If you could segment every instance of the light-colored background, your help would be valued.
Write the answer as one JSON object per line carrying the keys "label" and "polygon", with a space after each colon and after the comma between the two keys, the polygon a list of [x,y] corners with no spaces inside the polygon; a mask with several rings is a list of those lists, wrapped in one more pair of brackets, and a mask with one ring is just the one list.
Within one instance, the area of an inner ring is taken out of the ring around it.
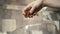
{"label": "light-colored background", "polygon": [[[30,24],[30,23],[40,23],[40,20],[41,20],[40,16],[37,17],[35,17],[35,19],[33,17],[34,21],[33,22],[28,22],[28,20],[24,20],[23,15],[22,15],[22,11],[21,11],[25,6],[31,2],[31,0],[28,1],[28,0],[0,0],[0,30],[2,32],[2,27],[3,25],[2,25],[2,21],[3,19],[16,19],[17,30],[14,31],[13,32],[8,32],[8,34],[20,34],[20,31],[22,31],[22,30],[20,30],[20,27],[26,25],[26,24]],[[10,6],[13,5],[13,6]],[[11,8],[11,7],[13,7]],[[14,8],[12,9],[12,8]],[[44,10],[43,10],[44,11]],[[23,33],[23,32],[22,32]]]}

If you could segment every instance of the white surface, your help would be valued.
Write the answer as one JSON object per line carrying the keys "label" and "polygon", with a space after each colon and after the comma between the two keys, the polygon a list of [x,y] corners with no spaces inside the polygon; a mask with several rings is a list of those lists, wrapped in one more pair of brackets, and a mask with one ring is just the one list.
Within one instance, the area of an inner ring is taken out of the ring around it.
{"label": "white surface", "polygon": [[54,21],[56,25],[58,30],[59,30],[59,21]]}
{"label": "white surface", "polygon": [[41,31],[32,31],[32,34],[43,34],[43,32]]}
{"label": "white surface", "polygon": [[7,32],[0,32],[0,34],[7,34]]}
{"label": "white surface", "polygon": [[16,20],[14,19],[3,19],[2,22],[2,28],[3,32],[10,32],[15,30],[16,28]]}
{"label": "white surface", "polygon": [[6,8],[6,9],[10,9],[17,10],[21,10],[26,6],[20,5],[8,5],[7,3]]}

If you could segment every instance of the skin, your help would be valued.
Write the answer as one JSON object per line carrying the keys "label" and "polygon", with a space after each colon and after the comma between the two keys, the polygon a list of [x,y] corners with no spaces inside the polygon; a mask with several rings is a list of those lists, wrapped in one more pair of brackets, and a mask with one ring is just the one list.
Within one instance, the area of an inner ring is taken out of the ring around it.
{"label": "skin", "polygon": [[37,0],[33,2],[26,6],[23,10],[23,14],[25,17],[29,17],[29,18],[34,16],[38,13],[36,12],[40,12],[38,11],[40,10],[44,7],[46,6],[49,7],[56,8],[60,8],[60,0]]}
{"label": "skin", "polygon": [[59,8],[60,10],[60,0],[44,0],[44,4],[49,7],[55,8]]}

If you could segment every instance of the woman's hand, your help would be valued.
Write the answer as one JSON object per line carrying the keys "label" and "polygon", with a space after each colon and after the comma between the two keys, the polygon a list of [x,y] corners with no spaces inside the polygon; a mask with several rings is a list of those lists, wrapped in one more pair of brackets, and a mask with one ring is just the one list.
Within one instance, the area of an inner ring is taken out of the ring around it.
{"label": "woman's hand", "polygon": [[43,0],[37,0],[33,2],[26,6],[23,10],[23,14],[25,17],[29,17],[29,18],[34,16],[38,14],[36,13],[41,9],[42,9]]}

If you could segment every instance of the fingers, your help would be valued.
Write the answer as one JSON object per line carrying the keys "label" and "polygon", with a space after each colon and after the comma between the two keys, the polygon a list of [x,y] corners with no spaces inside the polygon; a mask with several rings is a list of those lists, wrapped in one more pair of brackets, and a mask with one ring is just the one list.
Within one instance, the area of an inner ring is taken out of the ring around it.
{"label": "fingers", "polygon": [[30,12],[29,12],[32,7],[30,6],[32,5],[28,5],[28,6],[24,8],[23,13],[24,17],[28,18],[26,17],[28,17]]}
{"label": "fingers", "polygon": [[29,12],[30,12],[29,17],[29,18],[33,17],[33,14],[32,14],[35,8],[34,5]]}
{"label": "fingers", "polygon": [[25,9],[24,8],[23,14],[25,18],[29,17],[30,18],[36,15],[37,16],[39,15],[36,13],[32,13],[36,11],[33,11],[37,8],[35,6],[31,7],[30,6],[28,7]]}
{"label": "fingers", "polygon": [[35,8],[35,6],[33,6],[29,12],[31,13],[29,14],[32,14]]}
{"label": "fingers", "polygon": [[38,12],[36,10],[35,12],[36,6],[33,6],[29,12],[30,12],[29,17],[30,18],[34,16],[40,16],[36,13]]}
{"label": "fingers", "polygon": [[28,5],[22,10],[23,12],[24,15],[26,13],[24,12],[32,8],[33,4],[35,1],[33,2]]}
{"label": "fingers", "polygon": [[31,8],[30,6],[29,8],[24,11],[24,15],[25,17],[29,17],[30,12],[29,12]]}
{"label": "fingers", "polygon": [[30,18],[36,15],[39,15],[37,13],[37,9],[35,4],[32,4],[36,2],[34,2],[30,4],[23,9],[23,13],[24,17],[27,17],[25,18],[29,17]]}
{"label": "fingers", "polygon": [[32,7],[33,3],[30,3],[30,4],[26,6],[23,10],[24,11],[25,11],[31,7]]}

